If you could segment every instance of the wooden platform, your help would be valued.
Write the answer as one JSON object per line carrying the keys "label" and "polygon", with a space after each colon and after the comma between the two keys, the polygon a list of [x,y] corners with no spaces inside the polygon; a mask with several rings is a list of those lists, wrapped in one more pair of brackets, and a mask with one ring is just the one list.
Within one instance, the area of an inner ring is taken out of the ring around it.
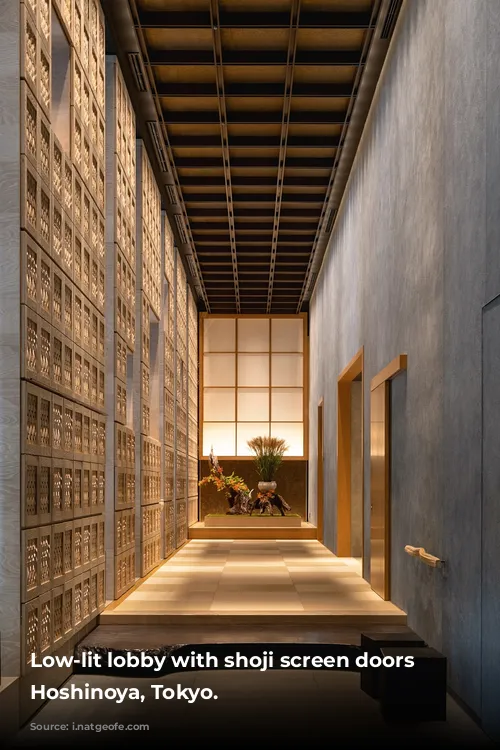
{"label": "wooden platform", "polygon": [[126,625],[189,626],[201,628],[209,626],[228,628],[235,626],[266,626],[286,628],[292,625],[310,628],[315,625],[326,627],[363,627],[367,624],[388,625],[406,625],[406,614],[392,603],[381,599],[358,573],[359,562],[351,558],[338,558],[316,540],[217,540],[192,540],[166,562],[117,601],[110,604],[100,616],[100,624]]}
{"label": "wooden platform", "polygon": [[257,529],[268,528],[272,528],[280,531],[284,528],[301,528],[302,522],[301,517],[297,515],[261,515],[257,513],[253,515],[207,515],[204,520],[205,528],[228,528],[232,529],[247,528]]}
{"label": "wooden platform", "polygon": [[238,540],[247,539],[260,539],[264,540],[281,539],[291,539],[304,540],[317,538],[317,528],[310,523],[302,521],[300,526],[288,527],[274,525],[265,527],[241,527],[229,526],[207,527],[204,522],[199,522],[189,527],[188,532],[189,539],[234,539]]}

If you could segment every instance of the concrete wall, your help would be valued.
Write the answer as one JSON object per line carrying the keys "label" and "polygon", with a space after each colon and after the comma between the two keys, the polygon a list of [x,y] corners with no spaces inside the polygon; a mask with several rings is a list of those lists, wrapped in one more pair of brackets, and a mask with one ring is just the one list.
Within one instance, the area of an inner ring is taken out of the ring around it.
{"label": "concrete wall", "polygon": [[[364,475],[365,555],[369,554],[370,502],[369,426],[369,384],[372,377],[400,352],[408,353],[408,372],[394,381],[392,388],[393,438],[392,481],[392,600],[407,612],[409,625],[449,657],[449,684],[475,712],[481,714],[481,644],[484,662],[498,657],[481,638],[481,580],[500,566],[500,550],[481,567],[481,381],[481,308],[500,291],[500,2],[492,0],[406,0],[311,304],[311,402],[310,407],[311,465],[315,465],[317,400],[324,398],[325,411],[325,544],[335,548],[337,376],[357,351],[364,345],[365,444]],[[445,574],[429,569],[404,553],[404,544],[420,545],[448,561]],[[311,471],[309,483],[311,507],[316,496],[316,476]]]}

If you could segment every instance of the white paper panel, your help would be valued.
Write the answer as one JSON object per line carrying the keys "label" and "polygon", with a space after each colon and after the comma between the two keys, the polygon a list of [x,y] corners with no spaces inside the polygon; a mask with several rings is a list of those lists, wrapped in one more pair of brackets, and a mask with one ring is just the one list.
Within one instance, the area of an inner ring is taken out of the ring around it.
{"label": "white paper panel", "polygon": [[237,455],[242,456],[253,455],[247,445],[248,440],[258,436],[269,436],[269,422],[256,423],[237,423]]}
{"label": "white paper panel", "polygon": [[213,319],[205,319],[203,324],[204,328],[204,352],[228,352],[235,351],[235,319],[229,318]]}
{"label": "white paper panel", "polygon": [[203,456],[209,456],[212,447],[217,456],[235,456],[235,423],[209,423],[205,422],[203,426]]}
{"label": "white paper panel", "polygon": [[205,421],[235,421],[235,394],[236,392],[234,388],[204,388],[204,395],[203,416]]}
{"label": "white paper panel", "polygon": [[203,374],[204,386],[235,386],[235,354],[205,354],[204,359],[204,370]]}
{"label": "white paper panel", "polygon": [[269,390],[266,388],[262,389],[250,388],[239,388],[237,397],[238,401],[238,421],[254,421],[256,420],[269,421]]}
{"label": "white paper panel", "polygon": [[238,351],[247,352],[269,352],[269,319],[261,319],[255,318],[253,319],[238,319]]}
{"label": "white paper panel", "polygon": [[271,398],[271,419],[274,421],[293,421],[302,422],[303,418],[303,388],[281,388],[279,389],[272,389]]}
{"label": "white paper panel", "polygon": [[269,387],[269,355],[249,354],[238,354],[238,386]]}
{"label": "white paper panel", "polygon": [[299,354],[272,354],[272,365],[271,382],[272,386],[284,387],[291,386],[302,387],[303,383],[303,355]]}
{"label": "white paper panel", "polygon": [[272,336],[271,340],[272,344],[272,351],[291,352],[303,352],[303,318],[286,318],[284,319],[272,319]]}
{"label": "white paper panel", "polygon": [[303,427],[302,423],[271,423],[271,436],[281,438],[285,440],[289,448],[285,455],[286,456],[303,457]]}

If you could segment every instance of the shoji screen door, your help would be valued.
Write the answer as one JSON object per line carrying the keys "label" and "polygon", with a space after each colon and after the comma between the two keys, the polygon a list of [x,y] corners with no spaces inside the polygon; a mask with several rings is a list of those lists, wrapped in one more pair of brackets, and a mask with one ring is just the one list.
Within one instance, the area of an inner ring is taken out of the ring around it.
{"label": "shoji screen door", "polygon": [[250,457],[247,440],[258,435],[268,435],[284,438],[289,445],[288,458],[302,458],[306,451],[305,418],[306,408],[307,342],[306,319],[305,315],[293,316],[229,317],[205,315],[202,319],[201,346],[203,352],[201,385],[202,391],[202,432],[200,444],[202,457],[208,456],[212,447],[219,457]]}

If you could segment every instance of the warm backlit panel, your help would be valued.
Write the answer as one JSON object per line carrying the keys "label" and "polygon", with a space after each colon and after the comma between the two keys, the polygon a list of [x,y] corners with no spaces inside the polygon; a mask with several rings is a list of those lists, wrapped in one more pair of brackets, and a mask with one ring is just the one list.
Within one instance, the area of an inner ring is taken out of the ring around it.
{"label": "warm backlit panel", "polygon": [[303,386],[303,356],[299,354],[274,354],[273,352],[271,366],[271,386],[284,387],[288,386],[299,387]]}
{"label": "warm backlit panel", "polygon": [[254,421],[256,420],[269,421],[269,390],[266,388],[239,388],[237,399],[237,412],[239,421]]}
{"label": "warm backlit panel", "polygon": [[238,386],[265,387],[269,387],[269,355],[265,354],[238,354]]}
{"label": "warm backlit panel", "polygon": [[215,386],[235,386],[235,354],[205,354],[204,359],[204,369],[203,374],[204,384],[206,387]]}
{"label": "warm backlit panel", "polygon": [[235,423],[223,423],[205,422],[203,426],[203,455],[209,456],[212,446],[216,455],[223,456],[231,456],[235,455]]}
{"label": "warm backlit panel", "polygon": [[238,352],[268,352],[270,343],[270,323],[269,319],[238,319]]}
{"label": "warm backlit panel", "polygon": [[271,417],[272,421],[293,421],[302,422],[303,418],[303,390],[300,388],[273,388],[271,394]]}
{"label": "warm backlit panel", "polygon": [[235,319],[225,318],[220,319],[214,318],[204,320],[204,352],[231,352],[235,351],[236,336],[236,323]]}
{"label": "warm backlit panel", "polygon": [[284,422],[278,423],[273,422],[271,425],[271,436],[281,438],[285,440],[289,449],[286,454],[286,456],[302,456],[304,448],[303,441],[303,423],[288,423]]}
{"label": "warm backlit panel", "polygon": [[271,329],[271,343],[272,351],[277,352],[303,352],[303,319],[293,319],[285,318],[283,319],[273,319]]}
{"label": "warm backlit panel", "polygon": [[235,421],[235,388],[204,388],[204,407],[203,416],[206,421]]}
{"label": "warm backlit panel", "polygon": [[203,456],[208,456],[212,447],[219,456],[250,456],[246,441],[255,436],[274,434],[285,439],[290,447],[287,457],[302,457],[304,453],[304,317],[279,318],[246,316],[234,318],[202,316],[204,351],[203,355],[202,392],[203,436],[202,440]]}
{"label": "warm backlit panel", "polygon": [[269,436],[269,423],[268,421],[260,423],[255,422],[253,423],[237,423],[237,455],[242,456],[253,455],[247,445],[247,440],[260,436]]}

